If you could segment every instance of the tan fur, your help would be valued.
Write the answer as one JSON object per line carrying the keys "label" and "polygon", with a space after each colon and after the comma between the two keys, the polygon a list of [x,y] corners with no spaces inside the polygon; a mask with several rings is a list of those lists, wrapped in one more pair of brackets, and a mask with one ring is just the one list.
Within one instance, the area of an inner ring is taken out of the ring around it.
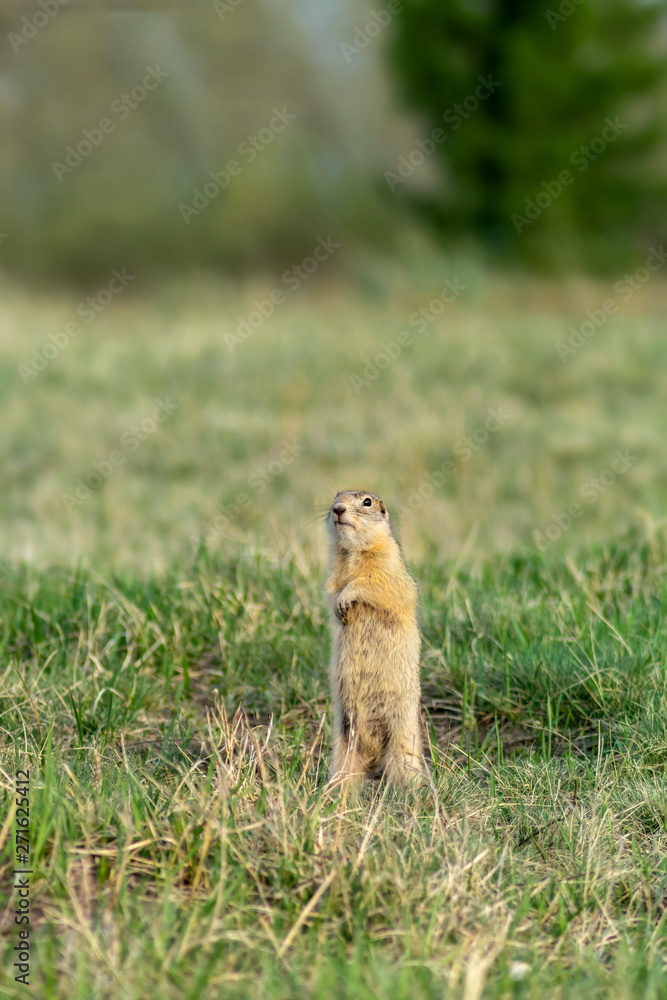
{"label": "tan fur", "polygon": [[[336,495],[327,520],[331,541],[331,562],[326,592],[330,607],[332,646],[330,666],[334,737],[331,779],[388,778],[403,783],[424,774],[421,731],[419,666],[420,638],[416,615],[417,588],[406,567],[398,545],[393,536],[385,504],[376,495],[360,491],[344,491]],[[371,506],[362,503],[370,498]]]}

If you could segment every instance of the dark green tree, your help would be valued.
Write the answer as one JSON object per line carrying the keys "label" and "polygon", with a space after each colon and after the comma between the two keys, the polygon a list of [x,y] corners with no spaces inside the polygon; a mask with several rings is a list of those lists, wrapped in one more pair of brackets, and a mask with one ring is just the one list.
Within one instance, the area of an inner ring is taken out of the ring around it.
{"label": "dark green tree", "polygon": [[443,172],[439,194],[410,199],[443,234],[470,232],[498,254],[519,254],[541,264],[559,262],[596,267],[630,261],[651,238],[659,237],[666,217],[659,160],[664,137],[659,114],[661,90],[665,97],[665,4],[618,0],[547,0],[548,6],[524,0],[407,0],[398,19],[391,55],[407,102],[424,116],[427,130],[441,128],[446,136],[433,146]]}

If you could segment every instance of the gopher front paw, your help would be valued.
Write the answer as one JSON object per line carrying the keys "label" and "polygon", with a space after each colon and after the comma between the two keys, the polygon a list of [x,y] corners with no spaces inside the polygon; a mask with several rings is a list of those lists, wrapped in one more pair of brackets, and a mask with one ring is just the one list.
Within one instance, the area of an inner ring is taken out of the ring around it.
{"label": "gopher front paw", "polygon": [[357,602],[353,599],[343,598],[338,601],[336,609],[336,616],[343,624],[347,624],[349,611]]}

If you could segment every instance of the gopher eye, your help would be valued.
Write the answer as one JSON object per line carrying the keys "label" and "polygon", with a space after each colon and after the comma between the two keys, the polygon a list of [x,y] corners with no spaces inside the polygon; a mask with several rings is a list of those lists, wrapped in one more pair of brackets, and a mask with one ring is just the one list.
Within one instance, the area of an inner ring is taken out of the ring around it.
{"label": "gopher eye", "polygon": [[372,499],[368,497],[367,497],[362,501],[362,505],[367,506],[372,506]]}

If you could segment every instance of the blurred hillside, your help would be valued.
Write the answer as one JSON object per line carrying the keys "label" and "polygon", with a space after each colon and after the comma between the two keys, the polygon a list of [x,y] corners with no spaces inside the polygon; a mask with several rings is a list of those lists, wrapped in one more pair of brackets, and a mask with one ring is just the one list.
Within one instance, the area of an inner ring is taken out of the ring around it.
{"label": "blurred hillside", "polygon": [[[5,6],[0,21],[0,228],[6,236],[1,249],[6,266],[26,274],[88,280],[122,264],[143,274],[162,269],[207,267],[237,272],[249,266],[287,267],[311,250],[314,237],[334,232],[346,242],[382,245],[397,226],[372,182],[395,144],[397,114],[390,106],[386,80],[380,70],[380,47],[358,67],[346,65],[335,38],[353,30],[353,10],[339,11],[334,4],[300,5],[245,0],[239,4],[172,4],[168,11],[85,11],[71,3],[49,18],[39,5]],[[200,206],[188,217],[187,206]]]}
{"label": "blurred hillside", "polygon": [[[450,241],[481,245],[499,260],[519,255],[530,263],[607,269],[630,259],[664,232],[664,3],[590,0],[565,14],[499,1],[480,3],[391,2],[382,7],[321,0],[209,0],[193,3],[46,1],[31,3],[5,0],[0,9],[0,262],[23,276],[90,282],[121,266],[142,275],[203,268],[237,275],[247,269],[280,271],[309,253],[316,238],[333,234],[348,251],[378,248],[394,253],[403,245],[407,220],[422,217]],[[623,125],[610,133],[607,118]]]}

